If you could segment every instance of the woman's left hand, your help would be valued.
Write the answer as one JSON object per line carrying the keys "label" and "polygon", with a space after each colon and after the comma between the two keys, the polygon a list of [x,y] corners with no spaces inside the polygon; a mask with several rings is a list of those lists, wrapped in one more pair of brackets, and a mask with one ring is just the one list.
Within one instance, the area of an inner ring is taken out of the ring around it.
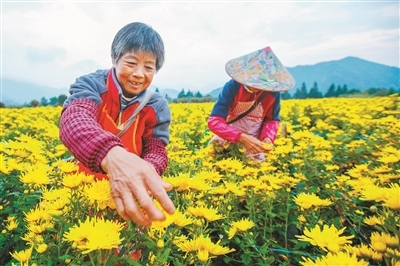
{"label": "woman's left hand", "polygon": [[274,147],[274,146],[270,138],[266,137],[267,138],[264,138],[263,142],[263,146],[265,150],[265,152],[270,152]]}
{"label": "woman's left hand", "polygon": [[240,137],[239,142],[241,142],[250,153],[255,154],[263,152],[265,150],[263,146],[263,142],[251,135],[245,133],[241,133]]}

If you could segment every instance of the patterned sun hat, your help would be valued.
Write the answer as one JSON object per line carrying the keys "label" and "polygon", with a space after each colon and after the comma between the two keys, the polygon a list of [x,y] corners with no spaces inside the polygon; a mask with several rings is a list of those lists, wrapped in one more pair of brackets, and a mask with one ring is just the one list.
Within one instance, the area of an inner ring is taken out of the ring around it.
{"label": "patterned sun hat", "polygon": [[280,92],[292,89],[295,85],[295,80],[285,67],[276,56],[270,47],[266,47],[256,51],[228,61],[225,66],[226,71],[229,76],[236,81],[247,86],[262,90]]}

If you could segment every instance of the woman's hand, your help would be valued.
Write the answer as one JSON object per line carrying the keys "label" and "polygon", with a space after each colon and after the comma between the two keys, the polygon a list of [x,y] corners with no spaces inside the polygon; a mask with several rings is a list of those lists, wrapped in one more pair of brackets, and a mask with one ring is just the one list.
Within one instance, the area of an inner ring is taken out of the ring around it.
{"label": "woman's hand", "polygon": [[244,133],[243,132],[240,136],[239,142],[241,142],[250,153],[255,154],[260,153],[265,151],[265,149],[262,141],[251,135]]}
{"label": "woman's hand", "polygon": [[270,138],[266,137],[267,138],[264,138],[263,142],[263,146],[265,150],[266,153],[267,151],[267,153],[271,151],[274,147],[274,146]]}
{"label": "woman's hand", "polygon": [[152,221],[160,220],[165,220],[165,215],[157,208],[153,202],[152,196],[159,202],[164,210],[170,214],[174,213],[175,209],[171,200],[166,192],[172,189],[172,185],[165,183],[157,173],[152,165],[148,163],[138,156],[125,150],[122,146],[114,146],[107,154],[101,163],[103,170],[108,174],[111,188],[111,196],[113,197],[117,210],[121,217],[127,220],[133,220],[137,225],[149,227]]}

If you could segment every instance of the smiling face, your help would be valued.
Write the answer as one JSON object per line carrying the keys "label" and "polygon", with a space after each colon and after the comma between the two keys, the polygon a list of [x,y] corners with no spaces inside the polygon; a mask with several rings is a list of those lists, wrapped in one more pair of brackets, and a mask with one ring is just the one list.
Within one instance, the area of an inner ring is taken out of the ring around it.
{"label": "smiling face", "polygon": [[137,94],[147,89],[150,85],[156,72],[156,57],[149,53],[138,51],[132,51],[126,53],[117,60],[113,65],[116,71],[116,76],[119,83],[122,89],[124,96],[128,97],[132,97]]}

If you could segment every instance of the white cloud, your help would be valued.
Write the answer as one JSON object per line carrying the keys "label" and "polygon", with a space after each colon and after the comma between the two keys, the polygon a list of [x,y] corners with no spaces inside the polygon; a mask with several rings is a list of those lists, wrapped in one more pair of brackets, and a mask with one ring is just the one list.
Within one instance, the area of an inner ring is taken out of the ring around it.
{"label": "white cloud", "polygon": [[165,2],[68,2],[16,3],[2,2],[2,76],[27,79],[37,83],[58,88],[69,86],[77,77],[100,68],[111,68],[110,47],[115,34],[122,26],[133,21],[141,21],[150,25],[159,32],[164,41],[166,49],[166,62],[152,83],[160,88],[167,87],[180,89],[185,83],[201,88],[211,84],[223,85],[228,78],[224,70],[225,61],[270,45],[282,62],[289,67],[339,59],[348,56],[355,56],[375,62],[399,67],[399,24],[398,17],[399,3],[303,2]]}

